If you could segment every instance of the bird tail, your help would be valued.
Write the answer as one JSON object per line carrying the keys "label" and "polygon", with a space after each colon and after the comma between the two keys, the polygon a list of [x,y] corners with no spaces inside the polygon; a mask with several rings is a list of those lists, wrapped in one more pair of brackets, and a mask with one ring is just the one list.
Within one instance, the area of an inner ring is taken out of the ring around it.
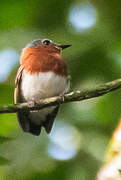
{"label": "bird tail", "polygon": [[41,125],[37,125],[31,122],[30,118],[29,117],[29,112],[26,111],[26,112],[22,110],[18,112],[17,111],[17,116],[19,123],[19,124],[21,128],[24,132],[30,133],[34,135],[39,136],[41,132]]}
{"label": "bird tail", "polygon": [[33,122],[32,121],[30,118],[29,113],[30,115],[30,112],[26,110],[21,110],[17,112],[17,116],[19,123],[20,126],[24,132],[30,133],[34,135],[38,136],[40,135],[42,126],[43,126],[48,134],[49,134],[52,128],[54,120],[56,116],[59,109],[59,106],[56,106],[52,112],[46,116],[46,120],[44,121],[39,121],[44,123],[37,125],[39,124],[36,124]]}
{"label": "bird tail", "polygon": [[54,122],[54,120],[58,112],[59,108],[59,106],[56,106],[52,112],[53,113],[48,114],[46,118],[46,121],[43,122],[43,125],[45,129],[48,134],[50,133]]}

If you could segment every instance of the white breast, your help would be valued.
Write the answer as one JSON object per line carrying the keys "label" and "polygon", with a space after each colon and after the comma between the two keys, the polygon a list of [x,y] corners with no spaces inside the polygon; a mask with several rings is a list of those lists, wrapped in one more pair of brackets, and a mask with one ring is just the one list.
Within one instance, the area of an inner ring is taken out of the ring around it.
{"label": "white breast", "polygon": [[25,101],[37,100],[42,98],[51,97],[55,96],[60,95],[67,92],[69,88],[69,85],[67,77],[61,76],[56,74],[52,72],[42,73],[32,75],[28,73],[28,72],[24,70],[22,78],[22,82],[21,87],[23,97]]}

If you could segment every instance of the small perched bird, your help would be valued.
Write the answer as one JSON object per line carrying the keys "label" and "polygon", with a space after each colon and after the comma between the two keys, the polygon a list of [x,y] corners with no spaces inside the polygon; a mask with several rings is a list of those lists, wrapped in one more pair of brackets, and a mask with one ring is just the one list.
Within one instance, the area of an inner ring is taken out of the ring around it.
{"label": "small perched bird", "polygon": [[[25,47],[22,51],[20,59],[20,67],[19,67],[15,81],[16,87],[14,93],[14,102],[17,103],[32,101],[36,102],[41,99],[60,95],[61,96],[68,92],[70,84],[68,76],[67,68],[67,64],[66,63],[60,54],[63,49],[70,47],[70,45],[64,45],[56,44],[52,41],[48,39],[39,39],[33,41],[25,46]],[[60,106],[53,106],[51,107],[36,111],[27,112],[21,111],[23,110],[17,112],[17,115],[19,123],[24,132],[26,132],[30,133],[34,135],[39,135],[41,131],[42,126],[44,127],[47,133],[50,133],[53,123],[58,111],[59,107]]]}

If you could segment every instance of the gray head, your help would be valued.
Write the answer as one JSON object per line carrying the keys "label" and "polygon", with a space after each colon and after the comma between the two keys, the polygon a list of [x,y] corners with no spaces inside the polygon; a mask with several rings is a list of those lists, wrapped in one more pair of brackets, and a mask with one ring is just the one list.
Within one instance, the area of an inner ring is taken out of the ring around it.
{"label": "gray head", "polygon": [[48,45],[53,44],[52,40],[46,39],[36,39],[38,40],[34,40],[25,46],[28,48],[30,48],[43,45]]}
{"label": "gray head", "polygon": [[40,39],[34,40],[28,44],[27,43],[26,48],[33,48],[39,46],[45,46],[52,45],[58,47],[56,48],[64,49],[71,46],[72,45],[64,45],[56,44],[51,40],[47,39],[43,38],[45,39]]}

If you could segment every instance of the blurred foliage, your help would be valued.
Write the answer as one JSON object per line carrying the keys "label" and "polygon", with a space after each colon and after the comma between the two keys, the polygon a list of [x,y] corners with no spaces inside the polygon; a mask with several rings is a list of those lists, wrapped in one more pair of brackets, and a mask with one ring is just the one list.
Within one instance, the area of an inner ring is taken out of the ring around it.
{"label": "blurred foliage", "polygon": [[[97,84],[120,78],[121,60],[121,20],[120,22],[121,12],[120,8],[121,2],[117,0],[114,1],[106,0],[99,1],[93,0],[88,1],[84,0],[69,0],[67,1],[63,0],[59,1],[55,0],[23,0],[19,1],[11,0],[5,0],[0,2],[0,50],[13,48],[19,53],[24,46],[31,40],[38,38],[46,37],[60,43],[72,44],[71,48],[63,52],[63,55],[68,63],[68,68],[72,78],[71,83],[71,89],[88,88],[95,86]],[[121,92],[119,90],[104,96],[90,100],[62,105],[56,121],[60,120],[64,122],[67,122],[76,128],[81,134],[82,143],[79,150],[74,158],[64,161],[54,160],[47,152],[47,148],[50,141],[44,130],[39,137],[34,137],[28,134],[22,132],[18,124],[15,114],[8,114],[0,115],[0,179],[12,180],[16,180],[20,179],[25,180],[44,180],[48,179],[69,180],[94,180],[98,169],[102,165],[104,153],[113,130],[114,130],[120,117],[121,97]],[[77,5],[81,3],[89,3],[93,5],[96,11],[96,24],[81,33],[72,30],[68,19],[70,10],[75,5]],[[5,82],[0,84],[0,105],[13,103],[14,80],[18,65],[16,65]],[[12,162],[5,166],[5,165],[8,161]]]}
{"label": "blurred foliage", "polygon": [[120,120],[117,127],[116,128],[112,135],[111,139],[110,139],[108,147],[105,154],[105,160],[102,167],[100,168],[98,172],[97,177],[98,180],[105,179],[120,180],[121,178],[121,169],[120,171],[121,167],[121,120]]}

